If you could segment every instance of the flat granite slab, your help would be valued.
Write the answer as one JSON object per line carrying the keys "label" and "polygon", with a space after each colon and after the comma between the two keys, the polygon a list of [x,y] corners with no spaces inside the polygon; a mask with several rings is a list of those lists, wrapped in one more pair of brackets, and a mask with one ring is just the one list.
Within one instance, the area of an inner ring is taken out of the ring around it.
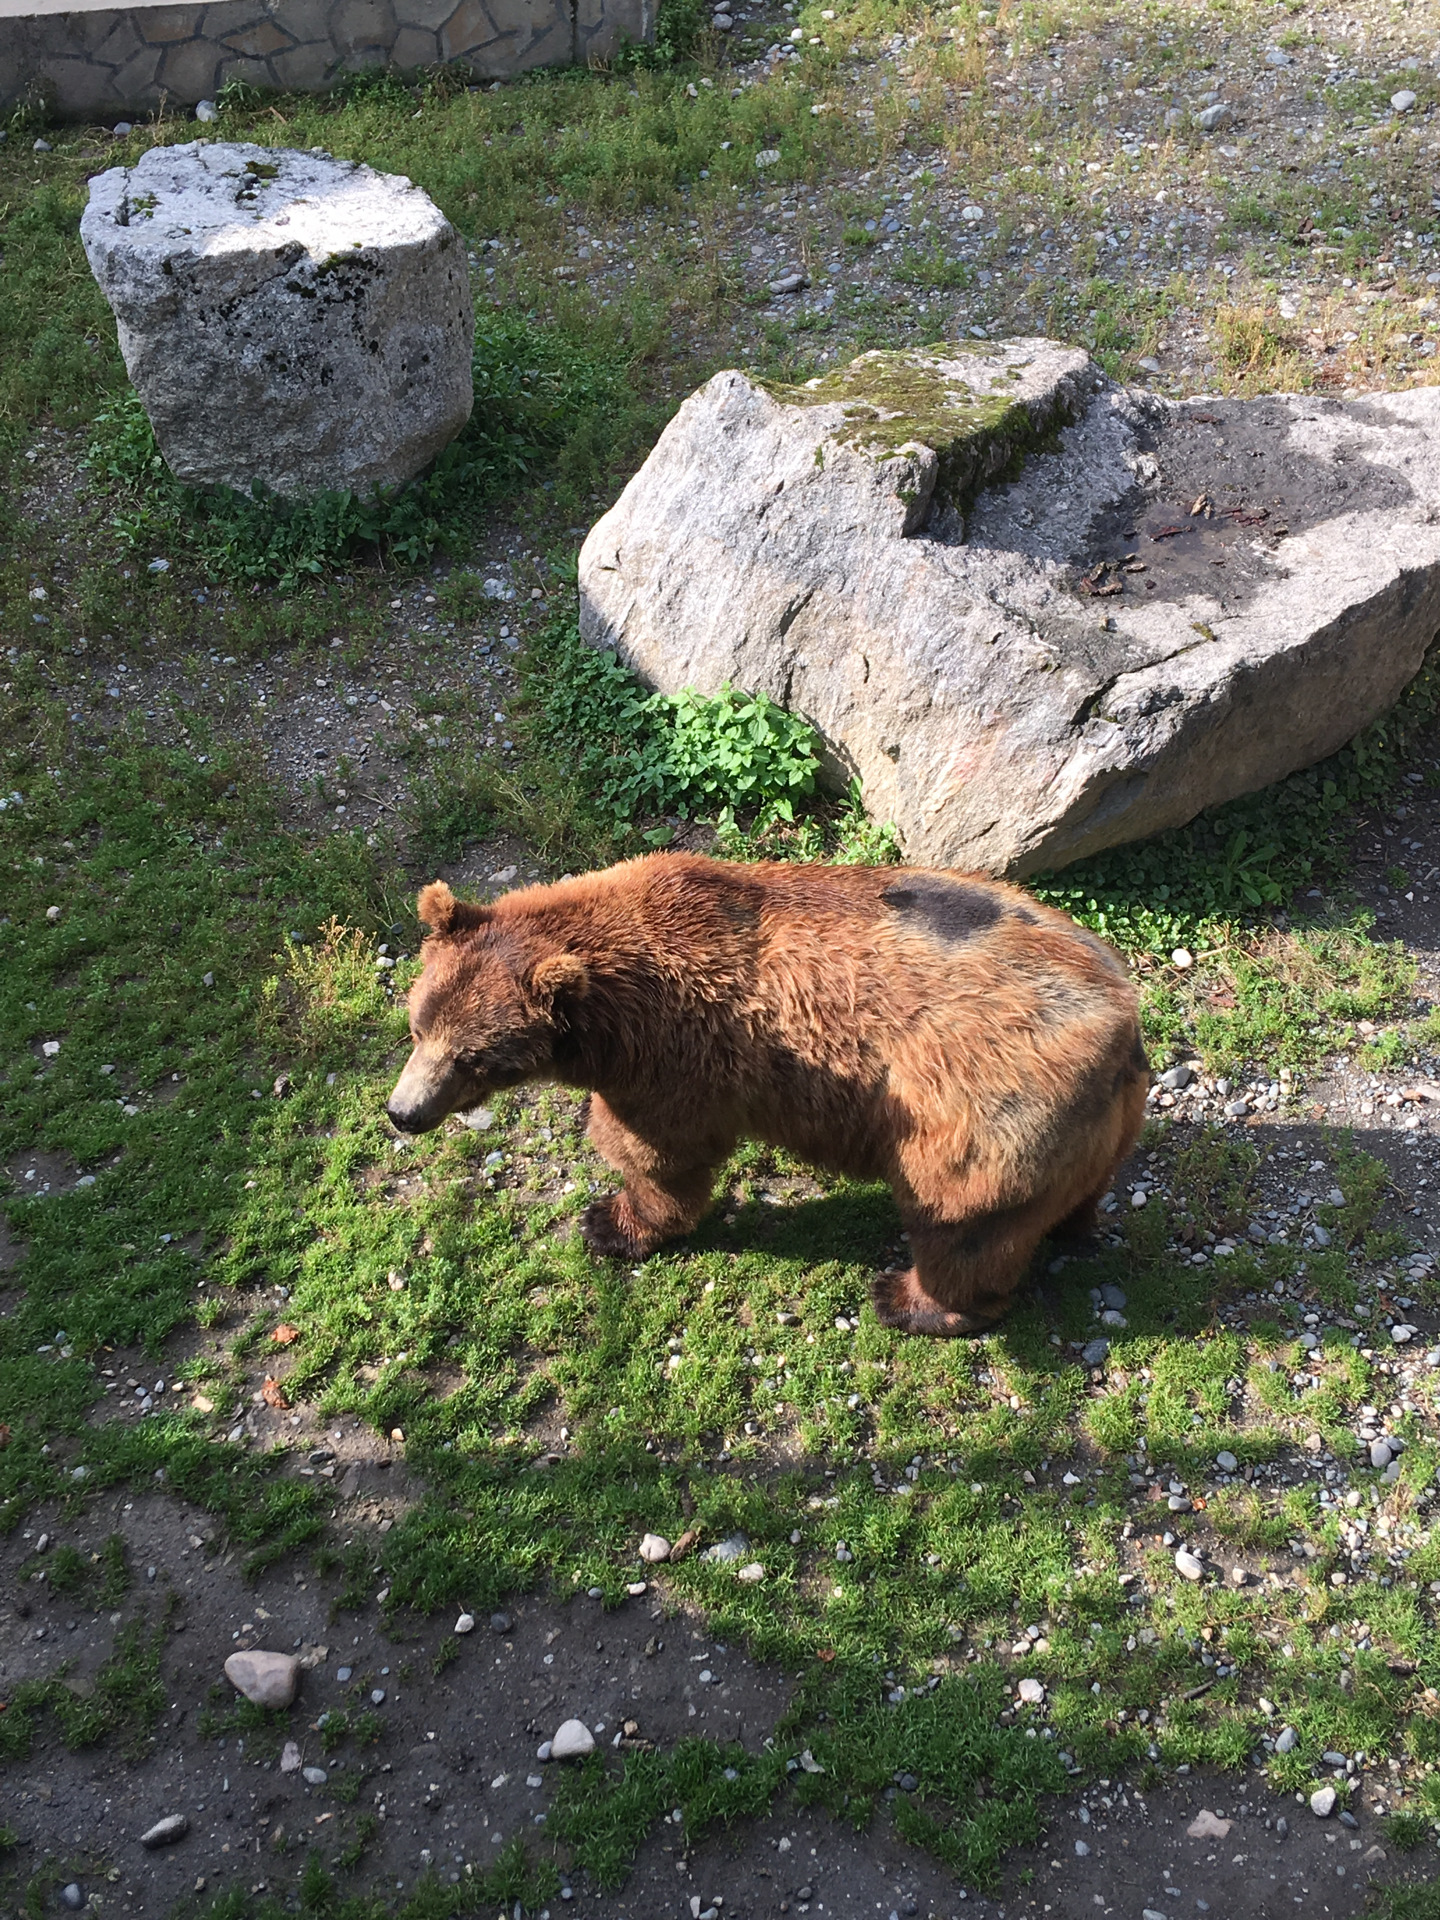
{"label": "flat granite slab", "polygon": [[870,814],[895,822],[910,859],[1000,873],[1033,873],[1183,823],[1205,807],[1261,787],[1336,750],[1396,701],[1440,629],[1440,390],[1431,388],[1345,400],[1303,396],[1173,401],[1113,384],[1079,351],[1038,339],[870,356],[800,391],[766,387],[738,371],[719,374],[688,399],[614,508],[593,528],[581,554],[582,631],[663,690],[761,689],[812,721],[824,738],[836,777],[861,777]]}

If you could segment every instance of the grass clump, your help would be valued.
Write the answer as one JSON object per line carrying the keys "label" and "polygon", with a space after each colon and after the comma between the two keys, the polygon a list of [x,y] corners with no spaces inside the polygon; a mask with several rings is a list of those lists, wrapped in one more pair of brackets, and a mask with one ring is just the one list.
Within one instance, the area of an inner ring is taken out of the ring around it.
{"label": "grass clump", "polygon": [[272,583],[285,593],[344,565],[358,551],[372,552],[386,564],[419,565],[438,547],[463,550],[476,515],[508,491],[538,483],[542,467],[561,506],[588,487],[611,457],[621,417],[628,410],[623,347],[584,342],[516,313],[490,309],[477,315],[473,368],[475,404],[470,421],[423,478],[365,500],[342,489],[291,502],[257,484],[249,494],[229,488],[195,489],[180,484],[166,466],[138,395],[128,389],[96,416],[90,470],[119,494],[109,522],[125,551],[151,553],[179,551],[209,578],[230,583]]}

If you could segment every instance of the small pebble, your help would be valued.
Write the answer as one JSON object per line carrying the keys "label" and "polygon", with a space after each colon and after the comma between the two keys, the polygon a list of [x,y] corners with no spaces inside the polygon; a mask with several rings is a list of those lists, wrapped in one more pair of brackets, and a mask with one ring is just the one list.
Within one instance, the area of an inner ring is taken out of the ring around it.
{"label": "small pebble", "polygon": [[62,1889],[61,1898],[65,1905],[76,1912],[85,1906],[85,1896],[80,1886],[73,1882],[68,1884]]}
{"label": "small pebble", "polygon": [[1216,1464],[1223,1472],[1230,1473],[1236,1472],[1239,1464],[1236,1456],[1231,1452],[1223,1450],[1216,1455]]}
{"label": "small pebble", "polygon": [[1286,1725],[1281,1731],[1276,1740],[1276,1752],[1282,1754],[1288,1754],[1297,1746],[1299,1737],[1296,1729],[1292,1726]]}
{"label": "small pebble", "polygon": [[474,1629],[476,1624],[475,1617],[467,1612],[461,1612],[454,1625],[453,1632],[458,1635],[465,1635],[471,1633]]}
{"label": "small pebble", "polygon": [[189,1830],[188,1818],[182,1814],[174,1814],[163,1818],[140,1835],[140,1844],[151,1851],[178,1842]]}
{"label": "small pebble", "polygon": [[1175,1554],[1174,1565],[1183,1578],[1190,1581],[1198,1581],[1203,1578],[1205,1569],[1203,1561],[1189,1549],[1181,1548]]}
{"label": "small pebble", "polygon": [[645,1564],[659,1564],[667,1561],[672,1549],[672,1544],[666,1537],[653,1533],[646,1533],[642,1538],[639,1547],[639,1557]]}
{"label": "small pebble", "polygon": [[1017,1690],[1017,1696],[1023,1702],[1037,1705],[1043,1702],[1045,1695],[1045,1689],[1041,1681],[1033,1677],[1026,1677],[1020,1681]]}
{"label": "small pebble", "polygon": [[317,1766],[307,1766],[302,1771],[302,1778],[310,1786],[322,1786],[328,1783],[328,1774],[325,1769]]}
{"label": "small pebble", "polygon": [[1334,1811],[1338,1795],[1332,1786],[1324,1786],[1312,1793],[1309,1800],[1311,1811],[1319,1818],[1327,1818]]}
{"label": "small pebble", "polygon": [[512,1628],[512,1620],[510,1614],[498,1610],[489,1617],[489,1624],[491,1631],[499,1635],[508,1634]]}
{"label": "small pebble", "polygon": [[549,1744],[550,1748],[549,1758],[556,1761],[583,1757],[594,1751],[595,1741],[592,1732],[582,1721],[573,1718],[563,1722]]}

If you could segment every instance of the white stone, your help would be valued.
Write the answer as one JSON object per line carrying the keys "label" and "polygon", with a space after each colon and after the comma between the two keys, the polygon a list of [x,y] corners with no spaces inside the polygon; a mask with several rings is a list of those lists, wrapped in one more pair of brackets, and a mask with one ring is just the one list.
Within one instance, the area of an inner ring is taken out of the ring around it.
{"label": "white stone", "polygon": [[1390,1465],[1393,1457],[1390,1447],[1385,1440],[1377,1439],[1369,1444],[1369,1457],[1372,1468],[1381,1472]]}
{"label": "white stone", "polygon": [[[1440,614],[1440,388],[1422,388],[1352,401],[1292,395],[1204,403],[1226,430],[1200,437],[1190,405],[1112,386],[1078,349],[1032,338],[865,356],[807,388],[770,387],[737,371],[719,373],[682,405],[643,467],[585,541],[580,563],[582,632],[664,691],[714,694],[727,682],[784,702],[818,729],[836,785],[859,776],[871,817],[895,822],[912,862],[1022,875],[1153,834],[1326,756],[1390,707],[1420,666]],[[1270,541],[1241,528],[1223,569],[1204,561],[1217,522],[1193,521],[1191,559],[1147,531],[1190,520],[1196,466],[1223,494],[1227,441],[1261,450],[1244,464],[1257,502],[1287,537]],[[1124,590],[1099,598],[1079,591],[1095,551],[1089,530],[1123,512],[1147,571],[1100,581]],[[1018,480],[986,486],[1030,446]]]}
{"label": "white stone", "polygon": [[668,1560],[673,1544],[663,1536],[647,1532],[642,1538],[639,1547],[639,1558],[647,1564],[659,1564]]}
{"label": "white stone", "polygon": [[1414,1325],[1407,1323],[1395,1323],[1390,1330],[1391,1341],[1397,1345],[1406,1344],[1412,1340],[1418,1330]]}
{"label": "white stone", "polygon": [[1181,1548],[1175,1553],[1174,1562],[1176,1568],[1182,1577],[1189,1581],[1198,1581],[1203,1578],[1205,1569],[1203,1561],[1196,1555],[1187,1549]]}
{"label": "white stone", "polygon": [[1398,91],[1390,97],[1390,104],[1397,113],[1407,113],[1413,110],[1417,104],[1417,95],[1409,89],[1403,89]]}
{"label": "white stone", "polygon": [[758,1584],[764,1581],[766,1570],[761,1562],[751,1562],[738,1568],[736,1577],[739,1581],[746,1584]]}
{"label": "white stone", "polygon": [[220,116],[216,103],[208,99],[202,99],[196,103],[194,110],[195,119],[206,124],[212,124],[219,120]]}
{"label": "white stone", "polygon": [[284,1745],[279,1765],[281,1773],[292,1773],[300,1770],[302,1763],[301,1750],[295,1741],[287,1741]]}
{"label": "white stone", "polygon": [[174,1843],[184,1837],[189,1831],[188,1817],[183,1814],[173,1814],[158,1821],[140,1835],[140,1844],[148,1850],[155,1850]]}
{"label": "white stone", "polygon": [[1172,964],[1179,970],[1184,971],[1190,969],[1193,965],[1193,954],[1187,949],[1182,947],[1174,950],[1171,955]]}
{"label": "white stone", "polygon": [[584,1757],[595,1749],[595,1741],[591,1730],[580,1720],[572,1718],[562,1723],[550,1742],[549,1759],[562,1760]]}
{"label": "white stone", "polygon": [[1312,1811],[1319,1818],[1327,1818],[1334,1810],[1338,1797],[1335,1788],[1326,1785],[1314,1791],[1309,1798],[1309,1804]]}
{"label": "white stone", "polygon": [[428,196],[408,180],[322,154],[236,143],[196,143],[150,147],[133,167],[111,169],[93,178],[80,232],[92,270],[115,314],[121,352],[171,470],[188,485],[263,486],[288,497],[341,488],[366,496],[417,475],[462,428],[472,409],[473,314],[464,245]]}
{"label": "white stone", "polygon": [[456,1635],[465,1635],[471,1633],[474,1629],[476,1624],[475,1617],[468,1612],[461,1612],[457,1618],[453,1630]]}
{"label": "white stone", "polygon": [[322,1786],[328,1783],[328,1774],[326,1769],[314,1765],[303,1768],[302,1777],[306,1784],[313,1786]]}
{"label": "white stone", "polygon": [[1187,1827],[1187,1835],[1193,1839],[1213,1839],[1222,1840],[1228,1836],[1231,1830],[1232,1822],[1219,1816],[1207,1809],[1202,1809]]}
{"label": "white stone", "polygon": [[269,1651],[254,1650],[232,1653],[224,1663],[225,1674],[238,1691],[254,1704],[267,1708],[287,1708],[294,1699],[300,1670],[299,1663],[292,1655]]}
{"label": "white stone", "polygon": [[1033,1677],[1026,1677],[1020,1681],[1017,1690],[1017,1697],[1024,1703],[1035,1705],[1041,1704],[1045,1697],[1045,1689],[1041,1681]]}

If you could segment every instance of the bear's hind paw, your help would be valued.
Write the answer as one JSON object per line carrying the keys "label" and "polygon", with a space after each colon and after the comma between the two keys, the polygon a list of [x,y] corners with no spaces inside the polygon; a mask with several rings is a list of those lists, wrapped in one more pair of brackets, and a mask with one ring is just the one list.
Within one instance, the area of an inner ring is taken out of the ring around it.
{"label": "bear's hind paw", "polygon": [[621,1196],[615,1195],[593,1200],[581,1216],[580,1234],[588,1250],[597,1256],[632,1260],[646,1257],[651,1250],[651,1246],[638,1240],[623,1227],[618,1216]]}
{"label": "bear's hind paw", "polygon": [[872,1301],[881,1324],[914,1334],[935,1337],[961,1337],[981,1335],[996,1326],[1001,1314],[985,1317],[947,1309],[924,1290],[913,1271],[881,1273],[872,1284]]}

